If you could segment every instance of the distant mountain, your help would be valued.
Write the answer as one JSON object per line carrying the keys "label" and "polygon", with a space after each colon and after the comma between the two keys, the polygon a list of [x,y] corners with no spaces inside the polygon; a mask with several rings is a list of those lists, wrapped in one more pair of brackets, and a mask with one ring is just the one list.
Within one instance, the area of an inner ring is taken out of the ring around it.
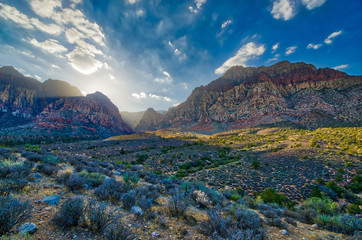
{"label": "distant mountain", "polygon": [[[157,128],[177,128],[210,133],[232,129],[264,125],[294,126],[307,127],[360,125],[362,113],[361,103],[362,99],[362,77],[351,76],[339,71],[327,68],[318,69],[310,64],[283,61],[269,67],[249,67],[235,66],[229,69],[223,76],[207,85],[196,88],[185,102],[169,110],[166,114]],[[156,128],[152,122],[149,126],[143,124],[143,129],[152,129]]]}
{"label": "distant mountain", "polygon": [[162,124],[164,117],[165,116],[161,114],[156,111],[152,108],[148,108],[144,113],[142,118],[139,122],[135,128],[135,131],[139,132],[148,131],[152,131],[158,129],[161,124]]}
{"label": "distant mountain", "polygon": [[58,80],[48,80],[42,83],[34,79],[25,77],[12,67],[7,66],[0,68],[0,135],[8,136],[32,136],[67,137],[88,138],[107,137],[116,135],[133,133],[133,130],[123,121],[118,109],[106,96],[99,92],[85,96],[82,95],[79,89],[66,82]]}
{"label": "distant mountain", "polygon": [[145,112],[146,111],[136,112],[131,112],[124,111],[120,112],[121,115],[123,120],[133,129],[135,129],[135,128],[143,116]]}

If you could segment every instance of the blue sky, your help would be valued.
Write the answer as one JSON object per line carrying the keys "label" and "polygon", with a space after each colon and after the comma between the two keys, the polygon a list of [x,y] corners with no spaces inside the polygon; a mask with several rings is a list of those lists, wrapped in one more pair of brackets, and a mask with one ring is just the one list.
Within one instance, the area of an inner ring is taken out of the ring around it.
{"label": "blue sky", "polygon": [[91,93],[98,90],[104,93],[117,105],[120,110],[139,111],[152,107],[156,109],[166,109],[185,101],[195,87],[207,84],[220,76],[233,65],[254,66],[268,66],[282,60],[294,62],[302,61],[321,67],[335,68],[353,75],[362,75],[362,30],[362,0],[356,0],[230,0],[226,1],[212,0],[22,0],[0,0],[0,65],[10,65],[15,67],[25,75],[44,81],[50,78],[64,80],[76,86],[84,93]]}

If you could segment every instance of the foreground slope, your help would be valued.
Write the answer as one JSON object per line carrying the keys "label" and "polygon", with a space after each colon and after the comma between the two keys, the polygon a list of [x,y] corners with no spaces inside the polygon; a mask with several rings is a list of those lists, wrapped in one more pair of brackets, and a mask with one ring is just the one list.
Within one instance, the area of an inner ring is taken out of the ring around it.
{"label": "foreground slope", "polygon": [[114,135],[133,133],[133,131],[122,119],[117,107],[104,95],[99,92],[85,96],[81,94],[80,90],[66,82],[57,80],[48,80],[42,83],[34,79],[25,77],[12,67],[4,67],[0,69],[0,119],[3,135],[3,139],[18,139],[17,136],[22,137],[34,136],[34,140],[38,136],[48,136],[52,138],[57,137],[78,137],[82,138],[87,137],[106,137]]}

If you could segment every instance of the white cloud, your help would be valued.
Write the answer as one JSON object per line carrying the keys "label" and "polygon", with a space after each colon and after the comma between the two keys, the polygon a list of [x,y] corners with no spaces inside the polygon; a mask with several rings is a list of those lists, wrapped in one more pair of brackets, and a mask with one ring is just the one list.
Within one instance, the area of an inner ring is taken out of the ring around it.
{"label": "white cloud", "polygon": [[312,49],[316,50],[320,48],[322,45],[323,44],[308,44],[307,49]]}
{"label": "white cloud", "polygon": [[276,52],[279,47],[280,42],[279,44],[279,42],[275,44],[272,46],[272,52],[271,50],[272,53]]}
{"label": "white cloud", "polygon": [[319,7],[325,3],[327,1],[325,0],[302,0],[302,4],[305,6],[306,6],[307,9],[311,10],[315,8]]}
{"label": "white cloud", "polygon": [[266,63],[269,63],[274,61],[278,61],[280,56],[280,54],[276,54],[273,58],[267,60]]}
{"label": "white cloud", "polygon": [[66,25],[70,24],[74,26],[76,30],[82,33],[86,36],[87,39],[91,39],[92,40],[101,46],[105,46],[104,39],[105,38],[101,28],[100,28],[98,24],[94,23],[91,23],[80,10],[76,9],[71,9],[65,8],[67,9],[64,9],[60,12],[56,12],[51,18],[59,24]]}
{"label": "white cloud", "polygon": [[275,19],[282,19],[286,21],[292,18],[295,14],[295,8],[291,1],[289,0],[277,0],[273,2],[273,7],[271,13]]}
{"label": "white cloud", "polygon": [[30,0],[29,3],[32,9],[35,13],[41,17],[48,17],[48,18],[52,17],[55,12],[55,10],[57,7],[61,8],[62,6],[62,1],[60,0]]}
{"label": "white cloud", "polygon": [[40,76],[36,75],[34,75],[35,78],[40,81],[42,78]]}
{"label": "white cloud", "polygon": [[141,17],[141,16],[145,15],[145,11],[142,9],[140,9],[136,11],[136,15],[137,17]]}
{"label": "white cloud", "polygon": [[147,97],[146,93],[142,92],[138,94],[136,93],[132,93],[132,97],[136,98],[138,100],[142,99],[146,99]]}
{"label": "white cloud", "polygon": [[185,90],[188,90],[190,85],[188,83],[184,82],[182,82],[181,85]]}
{"label": "white cloud", "polygon": [[136,0],[128,0],[126,1],[130,4],[135,4],[136,2]]}
{"label": "white cloud", "polygon": [[62,28],[59,26],[55,24],[46,24],[40,21],[39,19],[35,18],[31,18],[31,19],[26,15],[17,10],[16,8],[11,6],[0,3],[0,17],[1,17],[6,20],[10,20],[17,24],[21,27],[27,29],[36,29],[43,32],[53,35],[58,35],[62,32]]}
{"label": "white cloud", "polygon": [[203,4],[205,4],[207,0],[195,0],[196,6],[199,10]]}
{"label": "white cloud", "polygon": [[22,51],[21,53],[25,55],[26,56],[33,58],[34,58],[34,55],[29,51]]}
{"label": "white cloud", "polygon": [[15,8],[5,4],[1,3],[0,4],[0,17],[6,20],[10,20],[24,28],[29,29],[33,29],[34,27],[30,22],[29,18],[24,14],[19,11]]}
{"label": "white cloud", "polygon": [[56,40],[54,39],[50,39],[46,40],[43,42],[39,42],[35,39],[30,39],[29,43],[30,42],[33,45],[38,47],[45,51],[49,52],[53,54],[62,53],[67,51],[69,50],[62,45]]}
{"label": "white cloud", "polygon": [[33,25],[34,26],[39,30],[52,35],[58,35],[62,33],[62,28],[59,26],[55,24],[45,24],[37,19],[38,18],[33,18],[30,20]]}
{"label": "white cloud", "polygon": [[151,93],[148,95],[152,98],[159,100],[161,100],[162,96],[158,95],[156,95]]}
{"label": "white cloud", "polygon": [[72,67],[79,72],[85,75],[88,75],[93,73],[102,67],[103,65],[102,63],[93,57],[90,53],[79,47],[76,47],[73,51],[68,54],[67,55],[68,58]]}
{"label": "white cloud", "polygon": [[338,70],[344,69],[349,67],[349,65],[348,64],[344,64],[342,65],[338,65],[340,66],[333,67],[333,69]]}
{"label": "white cloud", "polygon": [[334,32],[327,37],[324,41],[326,44],[330,44],[333,43],[332,39],[340,35],[341,33],[342,35],[342,30],[341,30],[337,32]]}
{"label": "white cloud", "polygon": [[265,47],[266,46],[262,45],[257,46],[254,42],[249,42],[241,47],[236,54],[236,55],[227,60],[222,66],[215,70],[216,75],[217,74],[222,74],[231,67],[234,66],[239,65],[246,66],[246,62],[253,57],[262,55],[265,51]]}
{"label": "white cloud", "polygon": [[292,47],[288,47],[286,50],[286,51],[285,55],[289,55],[294,53],[297,49],[297,46],[290,46]]}
{"label": "white cloud", "polygon": [[208,1],[206,0],[195,0],[195,2],[196,8],[195,8],[191,6],[189,6],[189,10],[194,13],[198,13],[198,10],[200,10],[203,4],[204,4]]}
{"label": "white cloud", "polygon": [[164,84],[165,83],[169,84],[170,83],[174,80],[173,79],[170,74],[166,71],[163,70],[162,73],[164,76],[165,77],[155,78],[154,81],[156,82]]}
{"label": "white cloud", "polygon": [[158,95],[152,93],[146,94],[145,92],[142,92],[138,93],[134,93],[130,94],[133,95],[131,96],[138,100],[151,98],[151,99],[167,101],[168,102],[172,101],[171,100],[170,98],[164,96]]}
{"label": "white cloud", "polygon": [[168,43],[171,48],[172,49],[174,54],[178,59],[181,62],[187,59],[187,55],[184,53],[183,53],[177,48],[175,46],[170,40]]}
{"label": "white cloud", "polygon": [[226,27],[232,23],[232,20],[226,20],[226,21],[222,23],[221,28],[222,29],[226,28]]}
{"label": "white cloud", "polygon": [[54,64],[52,64],[51,67],[53,68],[60,69],[60,67]]}

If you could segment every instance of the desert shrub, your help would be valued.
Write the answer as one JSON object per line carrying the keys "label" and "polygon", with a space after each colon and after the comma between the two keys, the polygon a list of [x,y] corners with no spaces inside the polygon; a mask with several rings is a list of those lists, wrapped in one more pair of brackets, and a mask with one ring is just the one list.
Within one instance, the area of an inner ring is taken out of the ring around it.
{"label": "desert shrub", "polygon": [[264,233],[262,229],[262,221],[259,217],[257,213],[247,210],[240,209],[234,212],[234,217],[229,216],[227,217],[223,217],[222,214],[214,210],[208,211],[209,219],[205,221],[203,221],[198,229],[201,233],[213,239],[237,239],[258,240],[264,238]]}
{"label": "desert shrub", "polygon": [[135,191],[129,191],[129,192],[122,195],[121,199],[123,208],[127,210],[129,210],[135,205],[136,201],[136,196],[134,195],[136,195]]}
{"label": "desert shrub", "polygon": [[320,191],[318,186],[314,186],[311,193],[311,198],[315,197],[320,198],[324,197],[323,196],[321,192],[322,191]]}
{"label": "desert shrub", "polygon": [[362,231],[362,224],[361,219],[348,215],[338,215],[334,216],[322,215],[318,215],[315,219],[314,221],[320,226],[331,231],[342,233],[351,235],[355,233],[355,232]]}
{"label": "desert shrub", "polygon": [[0,182],[0,196],[6,196],[10,193],[12,192],[16,192],[20,191],[29,184],[28,183],[28,182],[22,179],[1,179]]}
{"label": "desert shrub", "polygon": [[254,169],[260,169],[260,162],[256,160],[253,160],[251,164],[251,167]]}
{"label": "desert shrub", "polygon": [[286,217],[284,218],[287,223],[294,226],[297,226],[297,223],[294,218],[290,217]]}
{"label": "desert shrub", "polygon": [[29,234],[19,233],[17,234],[8,236],[4,236],[0,237],[0,240],[31,240],[31,236]]}
{"label": "desert shrub", "polygon": [[185,212],[187,207],[187,203],[185,194],[176,192],[178,193],[173,195],[171,200],[168,205],[169,213],[170,211],[171,216],[176,217],[183,216]]}
{"label": "desert shrub", "polygon": [[16,179],[20,179],[28,177],[29,173],[30,175],[30,170],[32,165],[31,163],[27,161],[25,162],[12,162],[12,160],[10,164],[8,163],[3,164],[0,168],[0,178]]}
{"label": "desert shrub", "polygon": [[63,184],[72,190],[80,190],[84,188],[86,183],[86,182],[85,178],[79,176],[75,174],[74,174]]}
{"label": "desert shrub", "polygon": [[117,181],[114,179],[107,179],[104,183],[104,184],[99,186],[95,191],[95,195],[101,200],[107,200],[115,202],[121,200],[122,194],[127,192],[130,190],[130,186],[121,182]]}
{"label": "desert shrub", "polygon": [[0,235],[6,234],[7,233],[11,230],[13,226],[29,217],[31,213],[31,205],[29,201],[23,202],[22,202],[18,199],[14,198],[10,196],[1,196],[0,199]]}
{"label": "desert shrub", "polygon": [[301,222],[309,224],[312,224],[314,222],[314,218],[317,216],[317,212],[313,209],[309,208],[302,208],[298,210],[298,212],[297,219]]}
{"label": "desert shrub", "polygon": [[359,206],[360,205],[354,204],[352,204],[348,206],[347,207],[346,209],[347,213],[354,214],[360,214],[362,211]]}
{"label": "desert shrub", "polygon": [[126,184],[128,184],[130,180],[130,174],[128,173],[124,173],[122,176],[123,179]]}
{"label": "desert shrub", "polygon": [[201,191],[202,190],[195,190],[194,192],[193,190],[191,197],[192,195],[193,200],[198,204],[203,207],[207,207],[207,206],[211,205],[211,203],[206,193]]}
{"label": "desert shrub", "polygon": [[266,224],[272,226],[273,226],[284,229],[288,228],[288,226],[284,223],[280,217],[276,217],[278,218],[267,218],[266,220]]}
{"label": "desert shrub", "polygon": [[258,205],[258,203],[256,199],[250,196],[245,196],[242,198],[245,203],[249,208],[256,209]]}
{"label": "desert shrub", "polygon": [[338,213],[338,209],[337,204],[330,200],[331,199],[323,198],[325,199],[317,198],[311,198],[307,200],[306,200],[304,204],[301,207],[301,208],[306,209],[312,209],[318,214],[333,215],[337,213]]}
{"label": "desert shrub", "polygon": [[107,205],[104,203],[100,203],[94,200],[91,200],[87,205],[85,212],[88,221],[87,224],[89,229],[94,233],[98,233],[103,232],[104,228],[105,228],[109,221],[110,215],[107,210]]}
{"label": "desert shrub", "polygon": [[49,176],[53,176],[52,175],[57,173],[59,169],[58,167],[50,164],[39,164],[37,167],[38,171]]}
{"label": "desert shrub", "polygon": [[83,199],[80,197],[75,197],[73,198],[69,198],[62,204],[60,208],[56,213],[52,220],[56,225],[62,228],[68,228],[73,226],[77,226],[82,216],[83,216],[84,210],[85,205]]}
{"label": "desert shrub", "polygon": [[42,161],[43,157],[41,154],[33,152],[25,152],[21,154],[23,155],[22,156],[30,161],[35,162]]}
{"label": "desert shrub", "polygon": [[179,169],[176,174],[175,176],[178,178],[186,177],[188,174],[187,170],[183,169]]}
{"label": "desert shrub", "polygon": [[143,210],[145,211],[143,212],[146,212],[151,209],[154,200],[149,198],[147,198],[144,196],[142,196],[137,202],[137,206],[138,206]]}
{"label": "desert shrub", "polygon": [[266,188],[260,195],[261,199],[266,203],[276,203],[280,205],[285,206],[291,207],[294,206],[294,202],[290,201],[287,197],[282,194],[277,193],[277,191],[272,188]]}
{"label": "desert shrub", "polygon": [[58,163],[59,163],[60,160],[55,156],[53,155],[47,155],[42,158],[42,162],[54,165]]}
{"label": "desert shrub", "polygon": [[85,178],[88,185],[90,185],[92,187],[97,187],[102,184],[103,184],[106,178],[104,174],[93,172],[89,172],[85,170],[84,170],[77,174],[81,177]]}
{"label": "desert shrub", "polygon": [[336,174],[335,181],[338,182],[342,182],[343,180],[343,175],[341,173],[337,173],[339,174]]}
{"label": "desert shrub", "polygon": [[358,194],[358,193],[362,192],[362,176],[357,174],[358,175],[355,175],[352,179],[352,181],[345,187],[354,193]]}
{"label": "desert shrub", "polygon": [[135,239],[135,235],[134,234],[119,218],[115,218],[109,225],[106,229],[104,235],[105,239],[108,240],[131,240]]}
{"label": "desert shrub", "polygon": [[323,179],[319,178],[317,180],[316,178],[316,183],[320,185],[325,185],[326,183]]}

